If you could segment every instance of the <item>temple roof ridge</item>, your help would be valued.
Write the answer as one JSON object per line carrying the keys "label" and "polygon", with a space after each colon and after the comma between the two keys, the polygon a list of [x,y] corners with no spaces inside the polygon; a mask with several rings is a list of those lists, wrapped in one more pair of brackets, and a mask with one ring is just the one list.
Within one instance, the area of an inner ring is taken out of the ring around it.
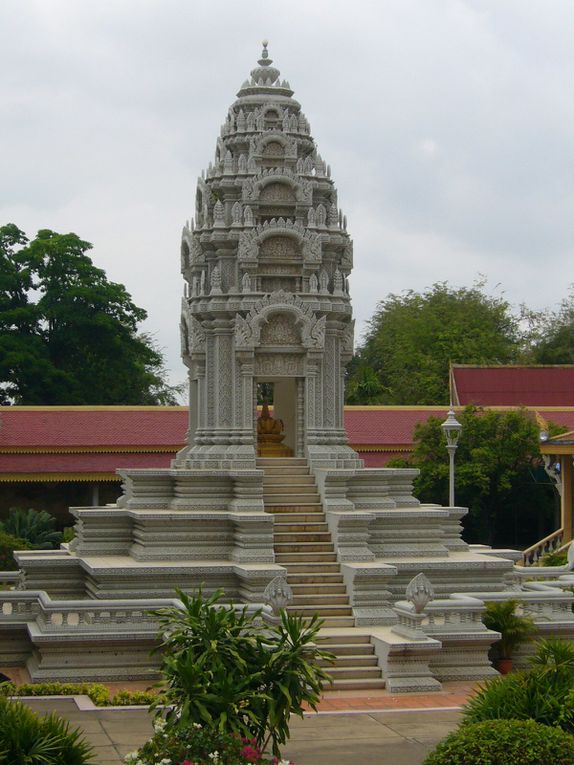
{"label": "temple roof ridge", "polygon": [[267,40],[263,40],[262,44],[263,48],[261,56],[258,60],[258,66],[251,70],[250,75],[250,79],[245,80],[241,88],[237,94],[238,98],[246,96],[265,94],[279,95],[291,97],[293,92],[288,81],[280,79],[280,72],[276,67],[272,66],[273,62],[269,57]]}

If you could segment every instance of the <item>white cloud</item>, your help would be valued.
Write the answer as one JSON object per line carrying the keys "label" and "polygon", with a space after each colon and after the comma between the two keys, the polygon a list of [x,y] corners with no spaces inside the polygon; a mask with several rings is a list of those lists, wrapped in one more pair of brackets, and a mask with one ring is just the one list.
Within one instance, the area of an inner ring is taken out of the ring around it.
{"label": "white cloud", "polygon": [[146,326],[166,349],[174,379],[182,379],[177,325],[182,284],[179,274],[179,237],[183,221],[192,214],[195,179],[212,158],[219,127],[240,85],[256,62],[261,39],[269,38],[271,56],[296,91],[324,158],[330,163],[355,244],[355,268],[352,283],[355,311],[362,322],[389,291],[423,289],[439,279],[467,285],[483,272],[493,284],[501,282],[510,300],[539,306],[559,301],[572,280],[574,107],[570,94],[574,70],[574,49],[571,44],[574,5],[568,0],[534,4],[515,0],[358,0],[352,6],[342,0],[296,0],[279,6],[256,0],[246,5],[224,0],[202,3],[177,0],[3,0],[0,17],[0,223],[12,220],[31,234],[40,227],[73,231],[94,243],[93,258],[115,280],[122,281],[149,315]]}

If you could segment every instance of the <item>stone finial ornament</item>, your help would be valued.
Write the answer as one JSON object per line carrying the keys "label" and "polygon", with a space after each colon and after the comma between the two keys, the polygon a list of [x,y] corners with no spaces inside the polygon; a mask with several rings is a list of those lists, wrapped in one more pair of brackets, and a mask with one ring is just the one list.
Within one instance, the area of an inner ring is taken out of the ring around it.
{"label": "stone finial ornament", "polygon": [[213,208],[214,224],[215,227],[225,227],[224,212],[224,207],[220,200],[217,200]]}
{"label": "stone finial ornament", "polygon": [[417,614],[423,612],[427,604],[434,599],[434,591],[431,583],[425,575],[421,572],[411,580],[406,589],[406,599],[413,604]]}
{"label": "stone finial ornament", "polygon": [[268,605],[272,608],[274,614],[277,615],[293,600],[293,592],[285,577],[277,576],[268,584],[264,591],[263,596],[264,603]]}
{"label": "stone finial ornament", "polygon": [[222,283],[221,272],[217,264],[213,269],[211,275],[210,282],[211,294],[222,294]]}
{"label": "stone finial ornament", "polygon": [[241,203],[237,201],[233,204],[232,211],[232,226],[242,226],[243,211]]}
{"label": "stone finial ornament", "polygon": [[252,291],[251,284],[251,278],[249,273],[245,272],[243,275],[242,280],[242,292],[245,293],[249,293]]}
{"label": "stone finial ornament", "polygon": [[252,207],[246,206],[244,209],[244,225],[247,226],[253,226],[254,224],[253,212],[251,208]]}

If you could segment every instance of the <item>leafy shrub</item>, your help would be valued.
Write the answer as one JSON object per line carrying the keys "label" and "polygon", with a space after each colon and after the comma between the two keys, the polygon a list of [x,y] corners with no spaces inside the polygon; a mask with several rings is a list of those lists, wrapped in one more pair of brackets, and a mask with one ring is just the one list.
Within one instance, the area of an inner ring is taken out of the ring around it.
{"label": "leafy shrub", "polygon": [[32,549],[52,549],[58,546],[62,540],[62,533],[56,530],[56,518],[45,511],[37,511],[31,508],[26,511],[19,508],[10,508],[8,518],[0,524],[0,530],[27,541]]}
{"label": "leafy shrub", "polygon": [[116,693],[110,702],[112,706],[122,706],[143,705],[148,706],[154,703],[157,699],[158,694],[157,691],[137,691],[121,690]]}
{"label": "leafy shrub", "polygon": [[112,706],[151,705],[157,698],[159,692],[151,690],[141,691],[120,690],[110,700],[110,693],[106,685],[94,683],[64,683],[58,682],[33,684],[29,683],[17,686],[10,682],[0,683],[0,692],[7,696],[62,696],[87,695],[96,706]]}
{"label": "leafy shrub", "polygon": [[14,571],[18,569],[18,565],[15,560],[13,554],[14,550],[28,550],[32,547],[23,539],[11,535],[5,532],[0,529],[0,571]]}
{"label": "leafy shrub", "polygon": [[0,687],[4,695],[17,696],[62,696],[87,695],[98,706],[105,706],[110,704],[110,694],[108,688],[103,684],[77,683],[46,682],[44,683],[25,683],[17,686],[12,683],[4,683]]}
{"label": "leafy shrub", "polygon": [[464,725],[445,739],[425,758],[424,765],[572,765],[574,761],[574,737],[558,729],[537,723],[532,720],[491,720],[486,722]]}
{"label": "leafy shrub", "polygon": [[161,624],[162,670],[166,686],[156,705],[165,703],[172,706],[167,718],[172,727],[202,725],[212,730],[254,739],[263,751],[271,741],[274,755],[279,755],[279,746],[289,737],[289,720],[291,713],[303,717],[304,704],[315,710],[321,695],[322,683],[330,679],[328,673],[318,665],[318,660],[333,660],[332,655],[318,648],[314,643],[322,622],[315,616],[309,621],[282,612],[280,624],[271,628],[263,624],[259,614],[248,614],[247,610],[217,605],[223,594],[220,590],[205,600],[201,592],[193,598],[178,590],[184,608],[165,608],[154,614]]}
{"label": "leafy shrub", "polygon": [[537,564],[538,566],[547,567],[554,567],[566,565],[567,561],[567,551],[552,551],[543,555],[539,560]]}
{"label": "leafy shrub", "polygon": [[62,534],[62,542],[67,543],[71,542],[75,537],[75,529],[74,525],[69,527],[64,527]]}
{"label": "leafy shrub", "polygon": [[492,647],[493,654],[500,658],[510,658],[515,648],[522,643],[529,639],[535,630],[534,621],[529,617],[521,616],[516,613],[519,604],[517,599],[497,602],[486,602],[486,610],[483,615],[482,620],[487,628],[501,633],[501,639],[495,642]]}
{"label": "leafy shrub", "polygon": [[496,719],[515,719],[524,720],[531,719],[543,724],[554,726],[558,725],[568,732],[574,733],[574,695],[570,692],[574,684],[574,645],[558,640],[544,640],[539,643],[537,652],[531,661],[532,668],[526,671],[518,672],[489,681],[466,703],[464,711],[464,720],[468,723],[474,723]]}
{"label": "leafy shrub", "polygon": [[69,723],[53,714],[41,718],[22,703],[17,701],[11,701],[0,694],[0,765],[74,765],[83,765],[91,760],[93,756],[91,747],[86,743],[78,729],[71,729]]}

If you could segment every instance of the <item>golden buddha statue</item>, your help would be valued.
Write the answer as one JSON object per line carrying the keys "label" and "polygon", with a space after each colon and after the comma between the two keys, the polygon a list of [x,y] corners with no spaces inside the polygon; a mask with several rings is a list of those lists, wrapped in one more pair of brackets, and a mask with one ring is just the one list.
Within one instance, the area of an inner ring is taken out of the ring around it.
{"label": "golden buddha statue", "polygon": [[285,437],[283,420],[273,418],[270,413],[268,402],[264,401],[262,408],[261,414],[257,420],[257,450],[258,456],[267,457],[287,457],[292,456],[292,450],[287,446],[281,443]]}

